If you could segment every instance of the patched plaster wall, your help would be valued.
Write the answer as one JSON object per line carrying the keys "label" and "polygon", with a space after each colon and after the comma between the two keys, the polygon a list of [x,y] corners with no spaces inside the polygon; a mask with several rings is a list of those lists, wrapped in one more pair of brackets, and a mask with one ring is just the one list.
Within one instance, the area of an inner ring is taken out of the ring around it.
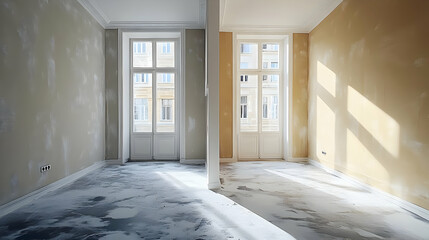
{"label": "patched plaster wall", "polygon": [[118,133],[118,119],[119,121],[118,112],[118,29],[106,29],[105,32],[105,56],[105,100],[106,108],[105,106],[106,116],[105,127],[106,155],[106,159],[110,159],[114,160],[119,158],[118,153],[118,140],[119,142]]}
{"label": "patched plaster wall", "polygon": [[185,101],[186,105],[185,110],[185,149],[185,157],[188,159],[206,159],[206,108],[205,85],[205,30],[201,29],[188,29],[185,33],[186,37],[185,48],[185,59],[186,63],[185,76]]}
{"label": "patched plaster wall", "polygon": [[[0,0],[0,141],[0,160],[3,165],[0,169],[0,205],[8,202],[89,166],[104,159],[104,41],[104,30],[77,1],[58,0],[50,1]],[[39,168],[46,164],[51,164],[53,169],[41,175]]]}
{"label": "patched plaster wall", "polygon": [[320,162],[324,165],[342,172],[380,189],[425,208],[429,209],[429,71],[429,1],[421,0],[402,1],[398,0],[344,0],[327,18],[310,33],[309,48],[309,157]]}

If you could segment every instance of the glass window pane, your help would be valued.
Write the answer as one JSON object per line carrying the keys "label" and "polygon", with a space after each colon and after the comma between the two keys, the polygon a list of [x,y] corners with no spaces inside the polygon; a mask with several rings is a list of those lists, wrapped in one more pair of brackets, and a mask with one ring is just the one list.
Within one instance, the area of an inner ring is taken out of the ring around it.
{"label": "glass window pane", "polygon": [[[240,108],[238,109],[240,112],[240,130],[243,132],[247,132],[258,131],[258,75],[242,75],[240,78]],[[246,80],[241,82],[241,79]]]}
{"label": "glass window pane", "polygon": [[157,83],[156,94],[157,98],[157,119],[156,132],[175,132],[175,80],[174,82],[175,77],[174,73],[156,73]]}
{"label": "glass window pane", "polygon": [[133,82],[133,132],[152,132],[152,73],[134,73],[133,76],[134,81]]}
{"label": "glass window pane", "polygon": [[240,61],[240,69],[257,69],[258,67],[258,44],[256,43],[243,43],[241,44]]}
{"label": "glass window pane", "polygon": [[133,42],[133,67],[151,67],[153,66],[152,59],[152,42]]}
{"label": "glass window pane", "polygon": [[175,42],[157,42],[157,54],[156,66],[159,67],[175,67]]}
{"label": "glass window pane", "polygon": [[262,46],[262,55],[263,69],[279,69],[279,44],[275,44],[265,43]]}
{"label": "glass window pane", "polygon": [[280,75],[263,75],[262,88],[263,107],[262,126],[262,131],[279,131],[279,102],[280,104],[279,97],[279,81]]}

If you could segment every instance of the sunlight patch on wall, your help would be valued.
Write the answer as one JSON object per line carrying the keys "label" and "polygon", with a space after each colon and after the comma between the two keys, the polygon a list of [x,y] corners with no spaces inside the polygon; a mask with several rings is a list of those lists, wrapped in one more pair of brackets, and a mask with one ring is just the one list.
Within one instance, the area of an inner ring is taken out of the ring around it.
{"label": "sunlight patch on wall", "polygon": [[334,97],[336,96],[336,74],[322,63],[319,60],[317,63],[317,79],[318,83]]}
{"label": "sunlight patch on wall", "polygon": [[317,99],[317,115],[316,119],[317,123],[317,155],[318,159],[328,166],[328,167],[335,168],[335,114],[323,100],[318,96]]}
{"label": "sunlight patch on wall", "polygon": [[348,86],[348,92],[347,107],[348,111],[378,142],[382,146],[394,157],[398,157],[399,151],[399,137],[400,129],[399,125],[395,120],[357,91],[350,86]]}
{"label": "sunlight patch on wall", "polygon": [[[365,173],[366,180],[376,180],[378,187],[387,187],[385,186],[380,186],[381,183],[389,183],[389,175],[387,171],[383,166],[371,153],[361,142],[354,134],[353,132],[347,129],[347,169],[355,173]],[[377,179],[373,179],[369,176],[377,176]],[[372,181],[371,181],[370,185],[375,183]]]}

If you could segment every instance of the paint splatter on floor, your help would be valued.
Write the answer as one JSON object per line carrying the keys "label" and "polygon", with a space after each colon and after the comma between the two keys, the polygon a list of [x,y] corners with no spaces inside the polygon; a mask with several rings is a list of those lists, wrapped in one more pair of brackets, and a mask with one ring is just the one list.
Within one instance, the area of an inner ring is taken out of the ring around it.
{"label": "paint splatter on floor", "polygon": [[277,162],[242,162],[221,165],[221,176],[222,188],[217,191],[250,210],[289,233],[297,239],[408,239],[429,239],[429,221],[407,211],[335,176],[329,174],[313,166],[281,161]]}
{"label": "paint splatter on floor", "polygon": [[204,166],[182,165],[176,162],[146,162],[144,163],[131,163],[121,166],[109,166],[95,171],[66,186],[52,192],[24,207],[0,219],[0,239],[118,239],[122,240],[131,239],[293,239],[290,235],[267,221],[220,194],[210,191],[206,189],[206,172]]}

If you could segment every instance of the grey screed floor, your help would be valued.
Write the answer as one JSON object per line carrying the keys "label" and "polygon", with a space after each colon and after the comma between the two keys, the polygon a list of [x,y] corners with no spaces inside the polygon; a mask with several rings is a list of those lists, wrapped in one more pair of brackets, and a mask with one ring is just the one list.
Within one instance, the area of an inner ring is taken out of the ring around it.
{"label": "grey screed floor", "polygon": [[424,219],[397,206],[348,182],[311,165],[281,162],[263,162],[242,162],[222,165],[221,174],[222,188],[218,192],[230,198],[239,204],[259,215],[290,234],[297,239],[401,239],[407,240],[414,239],[429,239],[429,221]]}
{"label": "grey screed floor", "polygon": [[315,167],[301,164],[281,162],[244,162],[221,165],[222,188],[215,193],[206,189],[205,168],[201,166],[182,165],[176,162],[147,162],[145,163],[128,163],[122,166],[108,166],[93,172],[64,187],[50,193],[28,205],[0,219],[0,239],[197,239],[293,239],[289,234],[298,239],[429,239],[429,222],[354,186]]}

